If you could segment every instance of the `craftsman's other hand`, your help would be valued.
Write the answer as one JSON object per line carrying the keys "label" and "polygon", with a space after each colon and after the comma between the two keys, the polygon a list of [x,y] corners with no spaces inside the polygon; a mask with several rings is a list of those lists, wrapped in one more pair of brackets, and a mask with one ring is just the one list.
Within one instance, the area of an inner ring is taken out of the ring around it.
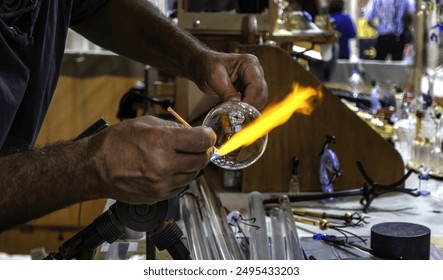
{"label": "craftsman's other hand", "polygon": [[211,51],[207,51],[190,66],[193,67],[193,80],[199,87],[203,91],[207,93],[215,93],[219,95],[223,101],[232,100],[241,100],[251,105],[260,110],[264,108],[268,97],[268,88],[264,76],[263,69],[256,56],[249,54],[231,54]]}
{"label": "craftsman's other hand", "polygon": [[140,203],[152,204],[179,194],[189,182],[193,180],[201,169],[209,163],[216,137],[213,131],[209,128],[200,127],[188,128],[174,122],[164,120],[150,116],[145,116],[140,118],[128,120],[112,126],[89,139],[89,145],[94,162],[103,185],[101,190],[104,197],[112,198],[123,202],[135,204]]}

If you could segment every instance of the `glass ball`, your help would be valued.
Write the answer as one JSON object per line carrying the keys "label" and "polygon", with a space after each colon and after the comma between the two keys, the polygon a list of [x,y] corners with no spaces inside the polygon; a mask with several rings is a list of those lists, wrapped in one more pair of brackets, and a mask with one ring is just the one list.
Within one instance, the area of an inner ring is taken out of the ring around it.
{"label": "glass ball", "polygon": [[[203,126],[211,127],[216,134],[217,138],[214,147],[219,149],[234,135],[258,117],[260,116],[260,112],[255,108],[247,103],[235,101],[227,101],[212,109],[206,116],[203,122]],[[236,170],[245,168],[256,162],[263,154],[267,144],[268,136],[267,134],[254,141],[252,144],[243,146],[225,155],[220,155],[215,152],[211,158],[211,162],[222,168],[230,170]]]}

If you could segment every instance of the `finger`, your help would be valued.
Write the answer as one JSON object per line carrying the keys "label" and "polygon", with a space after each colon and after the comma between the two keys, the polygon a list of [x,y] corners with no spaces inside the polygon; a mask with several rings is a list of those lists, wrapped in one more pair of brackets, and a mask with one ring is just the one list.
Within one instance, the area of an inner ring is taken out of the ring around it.
{"label": "finger", "polygon": [[246,86],[244,94],[242,101],[249,104],[253,106],[260,111],[263,110],[267,102],[267,87],[266,82],[263,81],[263,83],[259,85],[257,84],[250,84]]}
{"label": "finger", "polygon": [[169,197],[175,197],[183,195],[188,189],[189,191],[189,184],[190,183],[186,184],[175,189],[171,190],[170,194],[169,192]]}
{"label": "finger", "polygon": [[133,120],[138,121],[151,126],[159,126],[178,127],[183,127],[183,125],[174,121],[171,121],[148,115],[144,116],[142,116],[136,119]]}
{"label": "finger", "polygon": [[259,110],[262,110],[265,106],[267,102],[268,90],[267,84],[265,80],[259,77],[258,76],[254,82],[250,82],[246,84],[242,101],[247,103],[253,106]]}
{"label": "finger", "polygon": [[[263,68],[257,63],[259,62],[253,63],[252,62],[249,64],[244,64],[246,65],[240,72],[240,78],[243,79],[244,88],[243,97],[243,101],[255,107],[259,110],[263,109],[267,101],[268,87],[264,77]],[[252,60],[257,60],[257,58],[253,57]]]}
{"label": "finger", "polygon": [[[241,97],[238,90],[235,88],[225,68],[221,65],[219,65],[216,70],[212,75],[212,81],[216,81],[212,83],[213,90],[221,97],[223,101],[234,100],[240,101]],[[221,80],[220,77],[224,77]]]}
{"label": "finger", "polygon": [[187,186],[190,183],[197,177],[198,172],[190,172],[188,173],[180,173],[173,176],[172,176],[170,181],[171,185],[176,187],[174,187],[170,188],[168,196],[172,196],[180,194]]}
{"label": "finger", "polygon": [[212,147],[211,148],[202,153],[179,153],[175,159],[172,164],[171,169],[177,172],[197,172],[207,166],[214,151]]}
{"label": "finger", "polygon": [[200,127],[186,128],[173,128],[174,137],[173,142],[174,148],[177,152],[192,153],[205,152],[215,144],[216,136],[212,129],[207,127],[199,126]]}

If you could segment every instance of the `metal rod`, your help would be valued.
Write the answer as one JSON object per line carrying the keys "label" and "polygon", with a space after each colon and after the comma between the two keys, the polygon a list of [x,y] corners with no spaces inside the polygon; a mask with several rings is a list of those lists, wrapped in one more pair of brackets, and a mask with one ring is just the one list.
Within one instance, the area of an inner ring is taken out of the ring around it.
{"label": "metal rod", "polygon": [[302,216],[315,217],[315,218],[328,219],[326,218],[342,220],[348,223],[352,222],[353,216],[354,215],[350,212],[346,212],[345,214],[341,215],[333,214],[325,212],[308,211],[306,210],[296,208],[292,208],[292,211],[294,215]]}
{"label": "metal rod", "polygon": [[[319,200],[332,197],[339,198],[337,197],[359,196],[364,194],[363,190],[345,190],[343,191],[334,191],[333,193],[323,194],[313,194],[293,195],[289,196],[291,202],[311,201],[315,200]],[[277,197],[273,198],[265,199],[264,202],[266,204],[277,204],[279,203],[279,199],[280,198]]]}
{"label": "metal rod", "polygon": [[315,220],[307,218],[294,216],[294,221],[310,225],[318,227],[322,230],[327,230],[329,227],[329,223],[327,219]]}
{"label": "metal rod", "polygon": [[426,43],[424,39],[425,34],[426,16],[426,9],[422,4],[423,0],[416,0],[416,12],[414,21],[415,25],[414,27],[415,31],[415,47],[414,66],[411,71],[413,86],[414,84],[414,94],[417,98],[421,93],[421,87],[422,83],[421,82],[423,70],[424,69],[423,52],[426,47]]}

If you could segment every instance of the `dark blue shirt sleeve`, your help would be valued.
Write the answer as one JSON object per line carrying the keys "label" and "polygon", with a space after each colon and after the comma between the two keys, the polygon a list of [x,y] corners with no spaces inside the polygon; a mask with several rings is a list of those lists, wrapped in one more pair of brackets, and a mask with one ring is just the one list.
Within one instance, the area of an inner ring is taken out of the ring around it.
{"label": "dark blue shirt sleeve", "polygon": [[355,38],[356,34],[356,30],[353,22],[351,18],[349,17],[345,17],[344,21],[346,22],[344,31],[345,31],[346,34],[344,35],[348,38]]}
{"label": "dark blue shirt sleeve", "polygon": [[107,0],[76,0],[74,1],[73,2],[70,24],[71,26],[79,24],[92,16],[102,7],[109,1]]}

